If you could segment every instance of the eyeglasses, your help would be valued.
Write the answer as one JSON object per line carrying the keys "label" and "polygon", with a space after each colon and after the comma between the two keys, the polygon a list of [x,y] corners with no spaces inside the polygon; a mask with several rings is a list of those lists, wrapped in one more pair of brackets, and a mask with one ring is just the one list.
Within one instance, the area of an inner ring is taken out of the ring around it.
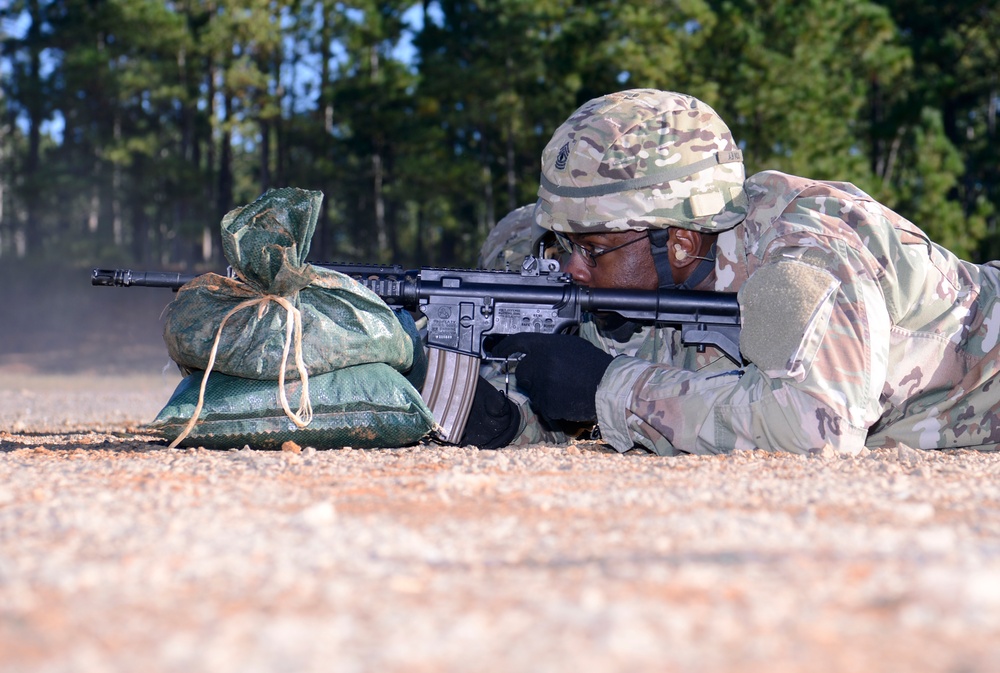
{"label": "eyeglasses", "polygon": [[590,267],[596,267],[598,257],[620,249],[642,240],[647,240],[647,236],[642,236],[609,248],[587,248],[579,243],[573,241],[563,233],[555,232],[555,236],[558,243],[564,252],[571,255],[575,252],[579,253],[586,264]]}

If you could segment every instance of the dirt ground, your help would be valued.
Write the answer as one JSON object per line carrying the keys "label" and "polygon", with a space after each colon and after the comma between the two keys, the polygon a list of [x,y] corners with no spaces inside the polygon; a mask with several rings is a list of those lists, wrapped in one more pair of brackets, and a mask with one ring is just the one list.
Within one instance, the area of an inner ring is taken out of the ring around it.
{"label": "dirt ground", "polygon": [[18,301],[4,310],[0,333],[0,672],[213,671],[463,672],[470,671],[912,672],[987,673],[1000,669],[1000,454],[879,449],[851,459],[826,453],[808,457],[752,452],[716,457],[661,458],[637,452],[620,455],[597,443],[484,452],[469,448],[425,446],[406,449],[318,451],[305,447],[284,451],[173,449],[144,431],[179,380],[159,339],[159,315],[170,291],[90,288],[85,273],[56,282],[8,284]]}

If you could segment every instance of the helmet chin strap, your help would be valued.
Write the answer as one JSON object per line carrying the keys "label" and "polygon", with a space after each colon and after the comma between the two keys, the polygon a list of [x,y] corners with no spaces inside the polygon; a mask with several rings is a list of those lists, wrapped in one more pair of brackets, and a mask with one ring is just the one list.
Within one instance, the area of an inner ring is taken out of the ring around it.
{"label": "helmet chin strap", "polygon": [[709,276],[715,267],[716,247],[714,242],[706,257],[701,257],[698,264],[688,278],[682,283],[678,284],[674,282],[672,267],[670,263],[668,248],[669,234],[670,227],[664,229],[648,230],[651,251],[656,269],[660,289],[679,289],[684,290],[693,289]]}

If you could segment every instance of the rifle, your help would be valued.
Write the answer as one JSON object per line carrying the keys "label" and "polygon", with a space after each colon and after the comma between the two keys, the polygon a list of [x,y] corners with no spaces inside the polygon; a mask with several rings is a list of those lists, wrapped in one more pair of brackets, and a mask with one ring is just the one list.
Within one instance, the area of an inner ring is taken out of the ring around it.
{"label": "rifle", "polygon": [[[573,283],[569,275],[561,272],[556,261],[527,256],[519,271],[427,267],[408,271],[397,265],[315,263],[351,277],[380,297],[389,306],[419,313],[427,318],[428,373],[421,394],[441,429],[440,436],[446,441],[456,443],[462,436],[478,380],[480,360],[490,360],[489,349],[498,337],[521,332],[559,333],[579,324],[583,313],[613,312],[633,321],[677,326],[684,345],[715,346],[740,367],[743,361],[739,350],[740,314],[736,294],[683,290],[658,290],[654,291],[590,288]],[[121,269],[93,269],[91,285],[123,287],[139,286],[178,289],[196,275],[162,272],[139,272]]]}

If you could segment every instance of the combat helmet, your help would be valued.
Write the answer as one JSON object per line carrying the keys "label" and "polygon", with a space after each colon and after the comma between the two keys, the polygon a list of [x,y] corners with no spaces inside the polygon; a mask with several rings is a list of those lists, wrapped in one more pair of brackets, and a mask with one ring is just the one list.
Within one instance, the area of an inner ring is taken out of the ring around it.
{"label": "combat helmet", "polygon": [[478,260],[479,268],[498,270],[519,270],[526,255],[538,255],[540,244],[552,236],[551,232],[541,228],[535,221],[535,202],[517,208],[506,215],[495,225],[482,245]]}
{"label": "combat helmet", "polygon": [[559,233],[588,233],[648,230],[662,287],[673,287],[666,255],[667,230],[673,226],[712,234],[732,228],[745,219],[749,202],[743,187],[745,176],[742,154],[723,120],[710,106],[688,95],[651,89],[634,89],[606,95],[585,103],[558,128],[544,150],[536,220],[541,227]]}
{"label": "combat helmet", "polygon": [[706,232],[719,232],[733,227],[745,218],[748,203],[743,188],[745,174],[740,151],[725,123],[710,106],[688,95],[649,89],[635,89],[607,95],[585,103],[558,128],[543,151],[538,224],[553,231],[582,233],[652,229],[674,226]]}

